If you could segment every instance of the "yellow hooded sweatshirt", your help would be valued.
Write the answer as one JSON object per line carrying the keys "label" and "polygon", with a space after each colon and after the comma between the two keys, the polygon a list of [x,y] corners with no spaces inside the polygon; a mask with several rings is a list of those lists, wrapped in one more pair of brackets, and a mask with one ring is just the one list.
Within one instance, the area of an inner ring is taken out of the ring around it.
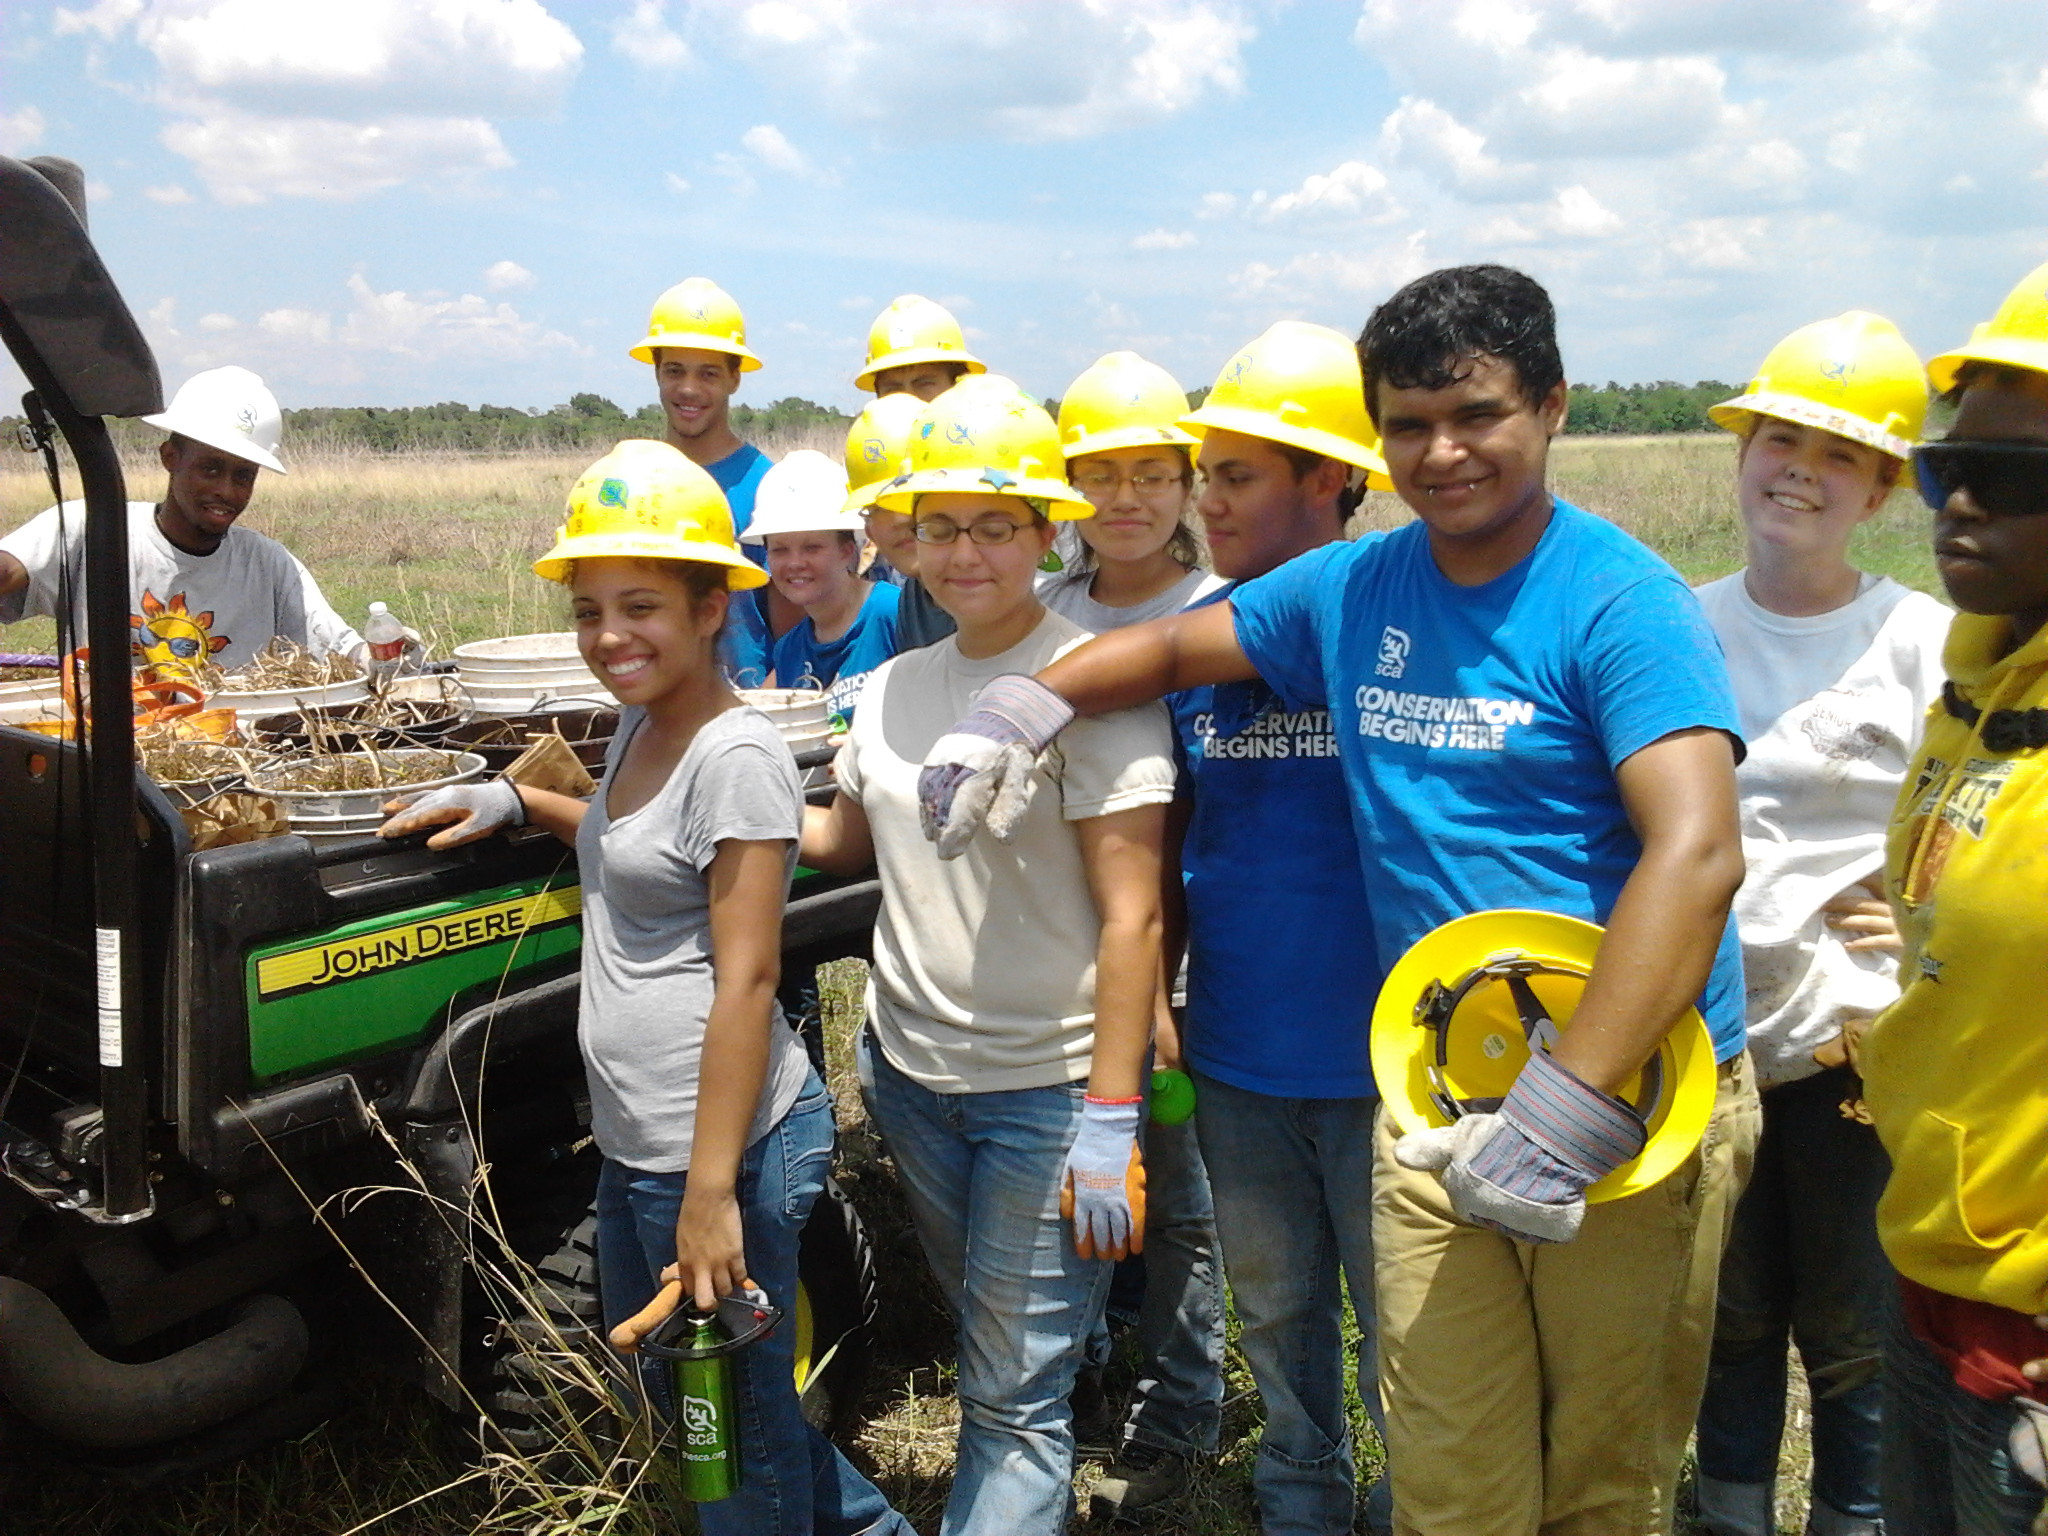
{"label": "yellow hooded sweatshirt", "polygon": [[1882,1243],[1899,1272],[1933,1290],[2026,1313],[2048,1312],[2048,628],[2002,657],[2012,629],[2008,618],[1963,614],[1954,619],[1943,655],[1951,689],[1929,712],[1925,734],[1894,811],[1887,842],[1887,886],[1904,942],[1900,998],[1875,1024],[1861,1055],[1866,1101],[1895,1166],[1877,1212]]}

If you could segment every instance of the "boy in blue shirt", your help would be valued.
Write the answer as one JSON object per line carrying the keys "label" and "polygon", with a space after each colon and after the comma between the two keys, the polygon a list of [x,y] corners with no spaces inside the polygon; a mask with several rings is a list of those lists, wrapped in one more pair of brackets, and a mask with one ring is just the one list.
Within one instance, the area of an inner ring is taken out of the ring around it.
{"label": "boy in blue shirt", "polygon": [[[745,532],[751,519],[756,489],[771,463],[767,455],[739,438],[730,425],[730,403],[743,373],[761,368],[760,358],[747,347],[744,315],[730,295],[706,278],[691,277],[663,292],[654,303],[646,336],[628,351],[635,360],[653,365],[665,422],[664,439],[709,473],[728,499],[736,536]],[[734,596],[720,644],[720,661],[735,687],[762,688],[772,668],[771,646],[802,614],[770,587]],[[747,549],[758,565],[765,562],[758,545]]]}
{"label": "boy in blue shirt", "polygon": [[[1735,792],[1736,716],[1717,642],[1676,572],[1610,525],[1551,497],[1544,482],[1549,441],[1562,427],[1567,396],[1548,295],[1523,273],[1480,265],[1420,277],[1376,309],[1359,341],[1366,391],[1395,488],[1420,519],[1380,540],[1315,550],[1213,607],[1102,636],[1030,679],[1001,679],[927,761],[927,812],[942,849],[961,847],[1002,774],[1046,742],[1076,705],[1093,714],[1194,685],[1262,677],[1289,703],[1332,710],[1372,908],[1378,963],[1388,966],[1420,937],[1458,915],[1501,908],[1543,908],[1605,925],[1605,938],[1571,1026],[1520,1080],[1494,1124],[1456,1149],[1377,1132],[1374,1229],[1381,1365],[1398,1530],[1436,1536],[1484,1532],[1636,1533],[1670,1528],[1678,1472],[1703,1382],[1720,1253],[1757,1136],[1759,1113],[1743,1047],[1742,982],[1729,902],[1744,873]],[[1706,1017],[1722,1068],[1712,1120],[1694,1157],[1653,1190],[1588,1209],[1583,1191],[1629,1156],[1621,1088],[1693,1004]]]}
{"label": "boy in blue shirt", "polygon": [[[1378,1104],[1366,1042],[1379,969],[1356,943],[1371,922],[1329,710],[1295,709],[1258,679],[1201,686],[1170,696],[1181,747],[1187,826],[1181,852],[1188,934],[1188,997],[1181,1049],[1197,1085],[1196,1131],[1212,1194],[1218,1240],[1265,1420],[1254,1478],[1262,1531],[1278,1536],[1351,1530],[1356,1486],[1344,1392],[1343,1281],[1348,1280],[1359,1339],[1356,1384],[1373,1420],[1379,1420],[1371,1246],[1372,1128]],[[1247,583],[1340,540],[1363,471],[1385,484],[1350,342],[1324,327],[1282,321],[1241,351],[1182,428],[1198,435],[1203,485],[1197,502],[1217,572],[1232,584],[1202,603],[1227,601]],[[1366,1505],[1369,1531],[1390,1530],[1391,1486],[1383,1477]],[[1304,400],[1321,409],[1284,411]]]}

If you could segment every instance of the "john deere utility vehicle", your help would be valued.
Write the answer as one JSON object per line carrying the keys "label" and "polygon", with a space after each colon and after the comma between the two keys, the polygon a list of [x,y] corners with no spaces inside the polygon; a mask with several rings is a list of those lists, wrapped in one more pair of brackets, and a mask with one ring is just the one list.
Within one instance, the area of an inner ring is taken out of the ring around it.
{"label": "john deere utility vehicle", "polygon": [[[596,1172],[575,1038],[580,903],[573,855],[534,832],[443,853],[371,839],[319,848],[294,835],[194,852],[179,813],[137,768],[128,709],[101,707],[75,743],[0,725],[0,1428],[140,1472],[213,1461],[304,1426],[324,1411],[338,1318],[355,1348],[408,1373],[451,1407],[487,1406],[513,1444],[533,1441],[553,1394],[510,1345],[539,1331],[600,1352],[588,1209]],[[163,408],[153,355],[89,240],[76,166],[0,158],[0,337],[30,382],[24,435],[58,480],[60,437],[83,489],[86,634],[62,634],[61,651],[88,644],[91,697],[130,697],[126,491],[105,420]],[[857,1218],[834,1190],[806,1230],[798,1329],[807,1405],[822,1415],[846,1403],[859,1370],[873,1282]],[[800,878],[784,917],[785,964],[799,967],[864,950],[878,900],[874,883]],[[530,1266],[507,1265],[496,1233]]]}

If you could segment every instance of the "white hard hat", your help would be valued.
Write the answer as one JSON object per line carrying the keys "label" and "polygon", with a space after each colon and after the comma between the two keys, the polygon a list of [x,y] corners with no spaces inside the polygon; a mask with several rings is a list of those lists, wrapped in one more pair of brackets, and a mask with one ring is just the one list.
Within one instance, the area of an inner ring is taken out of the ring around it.
{"label": "white hard hat", "polygon": [[195,374],[178,391],[166,411],[142,418],[146,423],[205,444],[281,474],[288,471],[277,456],[283,433],[282,415],[277,400],[256,374],[239,366],[225,366]]}
{"label": "white hard hat", "polygon": [[841,463],[814,449],[795,449],[769,468],[757,486],[753,515],[746,530],[740,535],[742,542],[760,544],[772,535],[812,532],[862,533],[865,524],[859,514],[843,511],[849,493],[847,477]]}

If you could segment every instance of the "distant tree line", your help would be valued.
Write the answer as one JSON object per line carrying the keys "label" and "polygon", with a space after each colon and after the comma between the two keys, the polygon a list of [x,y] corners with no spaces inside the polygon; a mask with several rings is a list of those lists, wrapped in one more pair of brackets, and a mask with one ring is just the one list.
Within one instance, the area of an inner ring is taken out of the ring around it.
{"label": "distant tree line", "polygon": [[1609,381],[1603,388],[1581,383],[1570,385],[1566,432],[1571,434],[1624,435],[1706,432],[1714,429],[1706,414],[1707,407],[1741,394],[1740,388],[1712,380],[1685,385],[1670,381],[1625,385]]}
{"label": "distant tree line", "polygon": [[[662,436],[664,419],[658,404],[645,404],[630,414],[602,395],[584,391],[547,410],[450,402],[418,407],[321,407],[286,411],[287,443],[303,448],[355,448],[379,452],[430,451],[487,454],[604,448],[625,435]],[[1689,385],[1661,381],[1643,384],[1571,385],[1567,431],[1574,434],[1642,435],[1709,431],[1706,407],[1740,393],[1737,388],[1712,380]],[[844,433],[852,419],[848,414],[795,396],[762,407],[740,404],[732,409],[732,424],[742,438],[789,438],[817,432]],[[152,430],[121,422],[115,432],[125,450],[146,451],[158,438]],[[20,423],[17,417],[0,415],[0,435],[11,439]],[[1204,386],[1190,395],[1198,408],[1209,392]],[[1058,399],[1045,400],[1047,410],[1057,414]]]}

